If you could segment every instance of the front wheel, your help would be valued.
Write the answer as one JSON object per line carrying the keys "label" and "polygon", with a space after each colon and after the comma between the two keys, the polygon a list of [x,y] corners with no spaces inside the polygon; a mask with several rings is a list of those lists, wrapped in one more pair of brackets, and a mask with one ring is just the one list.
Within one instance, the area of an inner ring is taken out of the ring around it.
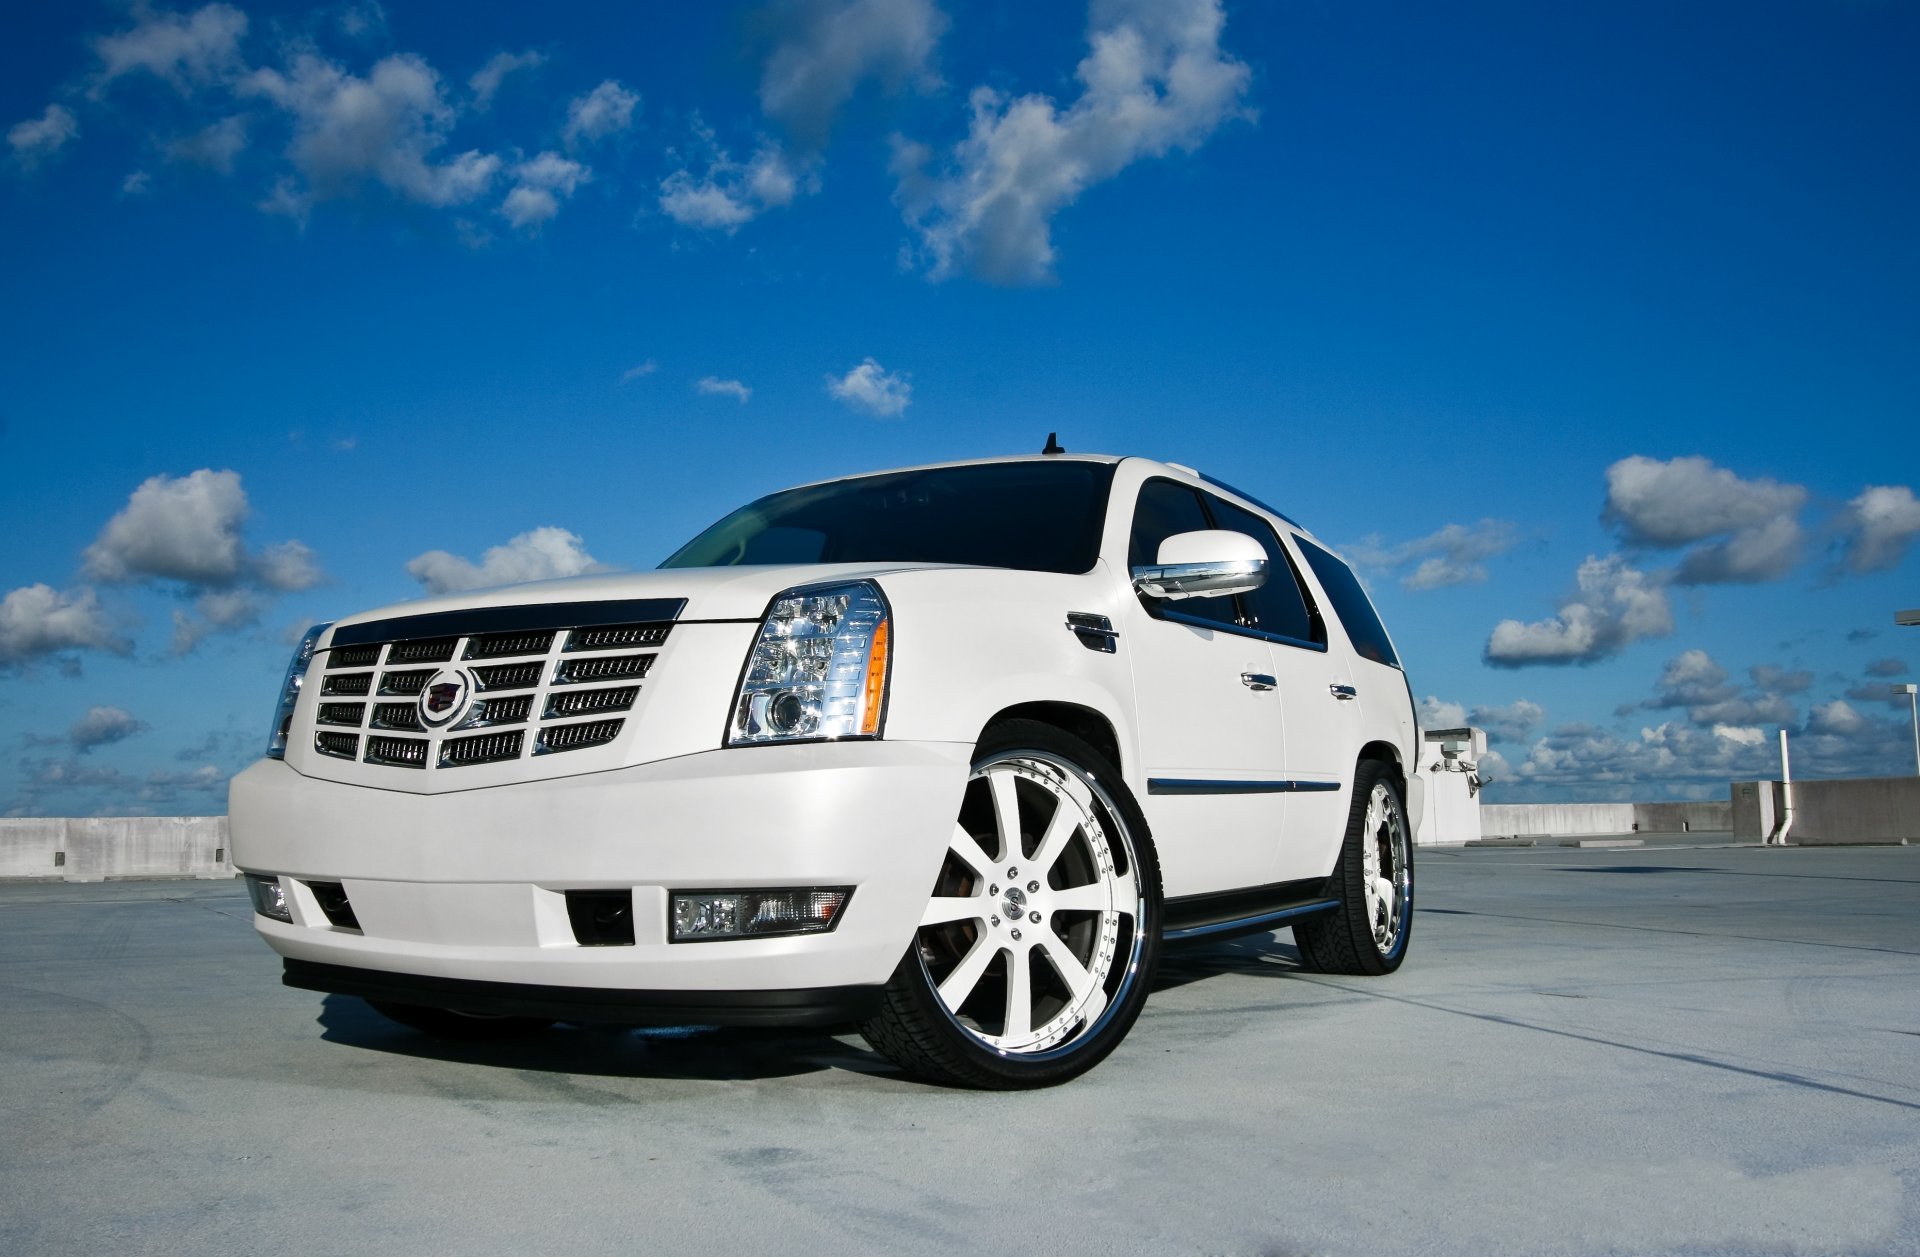
{"label": "front wheel", "polygon": [[914,939],[886,988],[882,1012],[860,1028],[871,1045],[903,1068],[932,1081],[983,1088],[1010,1089],[1057,1084],[1088,1070],[1112,1051],[1132,1026],[1146,998],[1158,947],[1160,890],[1157,864],[1146,825],[1112,765],[1083,740],[1036,721],[1010,721],[989,731],[978,749],[947,850]]}
{"label": "front wheel", "polygon": [[1389,765],[1369,759],[1358,765],[1347,831],[1329,883],[1329,893],[1340,898],[1340,907],[1294,925],[1294,934],[1305,968],[1326,973],[1379,975],[1396,971],[1406,954],[1412,924],[1413,880],[1410,831],[1400,785]]}

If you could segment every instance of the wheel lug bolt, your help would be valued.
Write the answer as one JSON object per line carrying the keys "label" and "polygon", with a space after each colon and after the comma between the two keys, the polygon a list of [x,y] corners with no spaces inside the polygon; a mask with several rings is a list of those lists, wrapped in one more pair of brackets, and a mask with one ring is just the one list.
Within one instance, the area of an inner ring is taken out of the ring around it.
{"label": "wheel lug bolt", "polygon": [[1018,868],[1011,865],[1007,871],[1007,875],[1010,880],[1017,880]]}
{"label": "wheel lug bolt", "polygon": [[1037,881],[1030,881],[1027,886],[1028,893],[1037,893],[1039,889],[1039,883]]}
{"label": "wheel lug bolt", "polygon": [[996,927],[1000,925],[1000,918],[996,915],[990,917],[990,924]]}
{"label": "wheel lug bolt", "polygon": [[1011,931],[1011,936],[1014,941],[1019,941],[1021,938],[1021,931],[1016,928]]}
{"label": "wheel lug bolt", "polygon": [[1000,890],[996,883],[992,885],[990,885],[988,893],[989,897],[998,897]]}
{"label": "wheel lug bolt", "polygon": [[1029,918],[1032,923],[1038,924],[1041,920],[1041,914],[1036,911],[1029,913]]}

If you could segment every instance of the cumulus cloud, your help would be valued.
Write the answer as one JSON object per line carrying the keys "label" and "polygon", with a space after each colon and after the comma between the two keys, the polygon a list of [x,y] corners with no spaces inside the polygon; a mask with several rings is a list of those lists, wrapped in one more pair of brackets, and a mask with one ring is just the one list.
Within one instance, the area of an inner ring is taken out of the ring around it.
{"label": "cumulus cloud", "polygon": [[568,104],[566,124],[563,129],[563,140],[570,148],[585,143],[594,143],[628,129],[641,97],[610,78]]}
{"label": "cumulus cloud", "polygon": [[149,726],[122,708],[111,706],[92,706],[81,719],[68,729],[67,739],[77,753],[86,754],[98,747],[118,742],[146,730]]}
{"label": "cumulus cloud", "polygon": [[[1667,663],[1653,696],[1638,705],[1649,710],[1685,708],[1691,721],[1700,727],[1774,725],[1792,723],[1798,712],[1782,694],[1811,684],[1807,674],[1788,674],[1777,668],[1757,668],[1752,671],[1760,690],[1748,693],[1731,681],[1730,674],[1703,649],[1689,649]],[[1763,679],[1776,683],[1768,687]]]}
{"label": "cumulus cloud", "polygon": [[159,474],[144,481],[83,554],[85,572],[91,578],[107,582],[123,582],[156,577],[192,584],[224,585],[239,579],[247,561],[240,531],[249,507],[238,472],[202,469],[180,479]]}
{"label": "cumulus cloud", "polygon": [[590,168],[549,150],[515,166],[511,173],[514,184],[498,210],[516,229],[534,230],[557,215],[562,202],[571,197],[577,188],[592,178]]}
{"label": "cumulus cloud", "polygon": [[439,594],[612,570],[586,553],[581,537],[560,527],[548,526],[534,529],[484,552],[478,564],[440,549],[426,552],[407,562],[406,571],[432,594]]}
{"label": "cumulus cloud", "polygon": [[1542,707],[1528,700],[1521,699],[1504,706],[1475,706],[1468,715],[1467,724],[1485,729],[1493,740],[1515,743],[1523,741],[1544,721],[1545,712]]}
{"label": "cumulus cloud", "polygon": [[176,656],[188,653],[213,632],[245,628],[257,623],[265,608],[265,600],[251,589],[207,589],[193,600],[191,612],[176,608],[172,614],[173,630],[171,649]]}
{"label": "cumulus cloud", "polygon": [[101,63],[96,91],[118,78],[144,71],[161,79],[185,94],[200,86],[232,77],[242,69],[240,43],[248,28],[247,15],[230,5],[213,3],[187,14],[136,6],[137,21],[131,28],[93,41]]}
{"label": "cumulus cloud", "polygon": [[1670,603],[1661,579],[1632,567],[1619,555],[1601,557],[1589,556],[1576,572],[1577,592],[1564,601],[1554,617],[1530,623],[1509,619],[1496,624],[1485,649],[1486,662],[1494,666],[1511,668],[1593,662],[1616,655],[1635,640],[1671,635],[1674,626]]}
{"label": "cumulus cloud", "polygon": [[19,122],[8,129],[7,138],[14,157],[21,165],[29,168],[53,156],[68,143],[78,137],[80,130],[78,120],[69,109],[57,103],[48,105],[40,117]]}
{"label": "cumulus cloud", "polygon": [[469,78],[468,84],[473,96],[474,108],[484,111],[489,108],[493,99],[508,76],[518,71],[537,68],[547,60],[546,55],[532,49],[518,53],[501,52],[496,54]]}
{"label": "cumulus cloud", "polygon": [[1890,569],[1901,561],[1920,532],[1920,505],[1911,488],[1904,486],[1870,486],[1850,502],[1840,518],[1845,537],[1843,557],[1846,567],[1857,574]]}
{"label": "cumulus cloud", "polygon": [[1424,730],[1465,727],[1467,723],[1467,713],[1464,705],[1429,695],[1420,700],[1419,707],[1419,723]]}
{"label": "cumulus cloud", "polygon": [[1680,584],[1756,583],[1781,578],[1799,561],[1803,534],[1797,517],[1808,497],[1806,488],[1765,477],[1746,480],[1700,456],[1663,461],[1636,455],[1614,463],[1606,471],[1608,490],[1603,517],[1631,545],[1670,549],[1706,542],[1684,555],[1674,579]]}
{"label": "cumulus cloud", "polygon": [[1474,525],[1449,524],[1427,536],[1393,546],[1385,546],[1376,535],[1345,549],[1349,557],[1361,565],[1387,570],[1412,568],[1401,576],[1403,587],[1418,591],[1468,583],[1484,582],[1488,576],[1484,561],[1512,550],[1521,538],[1517,526],[1508,521],[1487,518]]}
{"label": "cumulus cloud", "polygon": [[877,79],[891,92],[909,84],[932,88],[938,81],[928,64],[948,24],[946,16],[928,0],[806,0],[777,7],[772,14],[780,24],[778,41],[765,62],[760,88],[762,111],[808,145],[824,145],[836,115],[865,80]]}
{"label": "cumulus cloud", "polygon": [[409,201],[435,207],[459,205],[484,195],[502,169],[499,156],[471,149],[443,161],[436,158],[454,125],[455,113],[445,98],[438,72],[411,53],[388,56],[375,64],[364,79],[317,55],[303,53],[293,58],[287,70],[260,69],[240,82],[241,94],[262,98],[284,110],[293,120],[293,136],[286,153],[300,179],[283,181],[263,207],[303,218],[315,201],[352,196],[374,183]]}
{"label": "cumulus cloud", "polygon": [[1906,662],[1900,658],[1887,657],[1870,661],[1864,668],[1865,675],[1869,677],[1884,678],[1894,678],[1908,675],[1910,670]]}
{"label": "cumulus cloud", "polygon": [[166,150],[169,160],[204,167],[226,175],[232,173],[237,158],[249,142],[245,116],[235,115],[220,120],[205,128],[170,143]]}
{"label": "cumulus cloud", "polygon": [[790,204],[802,191],[811,192],[815,185],[810,167],[795,164],[777,143],[763,142],[747,162],[735,162],[727,151],[717,146],[713,132],[697,121],[694,125],[697,146],[708,154],[703,173],[696,176],[691,165],[673,171],[661,180],[658,204],[666,215],[683,226],[731,233],[764,212]]}
{"label": "cumulus cloud", "polygon": [[731,396],[744,405],[750,398],[753,389],[736,379],[726,379],[710,376],[699,379],[695,386],[696,390],[703,395],[714,396]]}
{"label": "cumulus cloud", "polygon": [[885,371],[875,359],[868,357],[841,377],[827,376],[827,393],[851,407],[877,417],[894,417],[900,415],[910,403],[912,391],[908,376],[903,373]]}
{"label": "cumulus cloud", "polygon": [[101,607],[96,592],[88,587],[64,593],[44,584],[34,584],[10,591],[0,602],[0,668],[16,667],[41,657],[68,651],[94,649],[125,655],[132,647],[115,633]]}
{"label": "cumulus cloud", "polygon": [[965,268],[995,284],[1043,283],[1052,277],[1055,253],[1050,230],[1052,217],[1093,185],[1110,178],[1136,161],[1199,147],[1227,120],[1244,115],[1251,70],[1220,47],[1225,18],[1220,0],[1096,0],[1090,16],[1089,53],[1076,69],[1081,94],[1064,108],[1039,93],[1012,98],[984,85],[972,91],[970,131],[938,169],[929,171],[932,154],[925,146],[902,143],[895,152],[900,201],[932,279],[943,279]]}

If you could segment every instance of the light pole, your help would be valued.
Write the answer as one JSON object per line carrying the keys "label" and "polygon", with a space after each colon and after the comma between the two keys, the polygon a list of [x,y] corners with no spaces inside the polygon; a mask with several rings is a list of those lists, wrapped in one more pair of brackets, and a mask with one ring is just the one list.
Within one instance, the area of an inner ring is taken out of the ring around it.
{"label": "light pole", "polygon": [[1895,684],[1892,688],[1895,695],[1904,694],[1909,698],[1914,730],[1916,765],[1916,775],[1920,775],[1920,686],[1913,683]]}

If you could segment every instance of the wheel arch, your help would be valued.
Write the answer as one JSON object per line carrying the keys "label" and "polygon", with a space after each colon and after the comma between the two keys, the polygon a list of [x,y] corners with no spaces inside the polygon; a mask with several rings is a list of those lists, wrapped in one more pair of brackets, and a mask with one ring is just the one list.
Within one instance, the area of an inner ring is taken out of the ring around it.
{"label": "wheel arch", "polygon": [[1095,709],[1071,702],[1055,700],[1043,700],[1016,704],[997,711],[984,723],[980,731],[981,739],[997,725],[1011,720],[1024,719],[1046,724],[1078,737],[1108,758],[1125,779],[1126,767],[1117,730],[1105,714]]}
{"label": "wheel arch", "polygon": [[1390,743],[1379,739],[1367,743],[1362,747],[1356,759],[1356,770],[1359,763],[1369,761],[1381,762],[1388,766],[1398,779],[1404,797],[1407,786],[1407,774],[1400,749]]}

